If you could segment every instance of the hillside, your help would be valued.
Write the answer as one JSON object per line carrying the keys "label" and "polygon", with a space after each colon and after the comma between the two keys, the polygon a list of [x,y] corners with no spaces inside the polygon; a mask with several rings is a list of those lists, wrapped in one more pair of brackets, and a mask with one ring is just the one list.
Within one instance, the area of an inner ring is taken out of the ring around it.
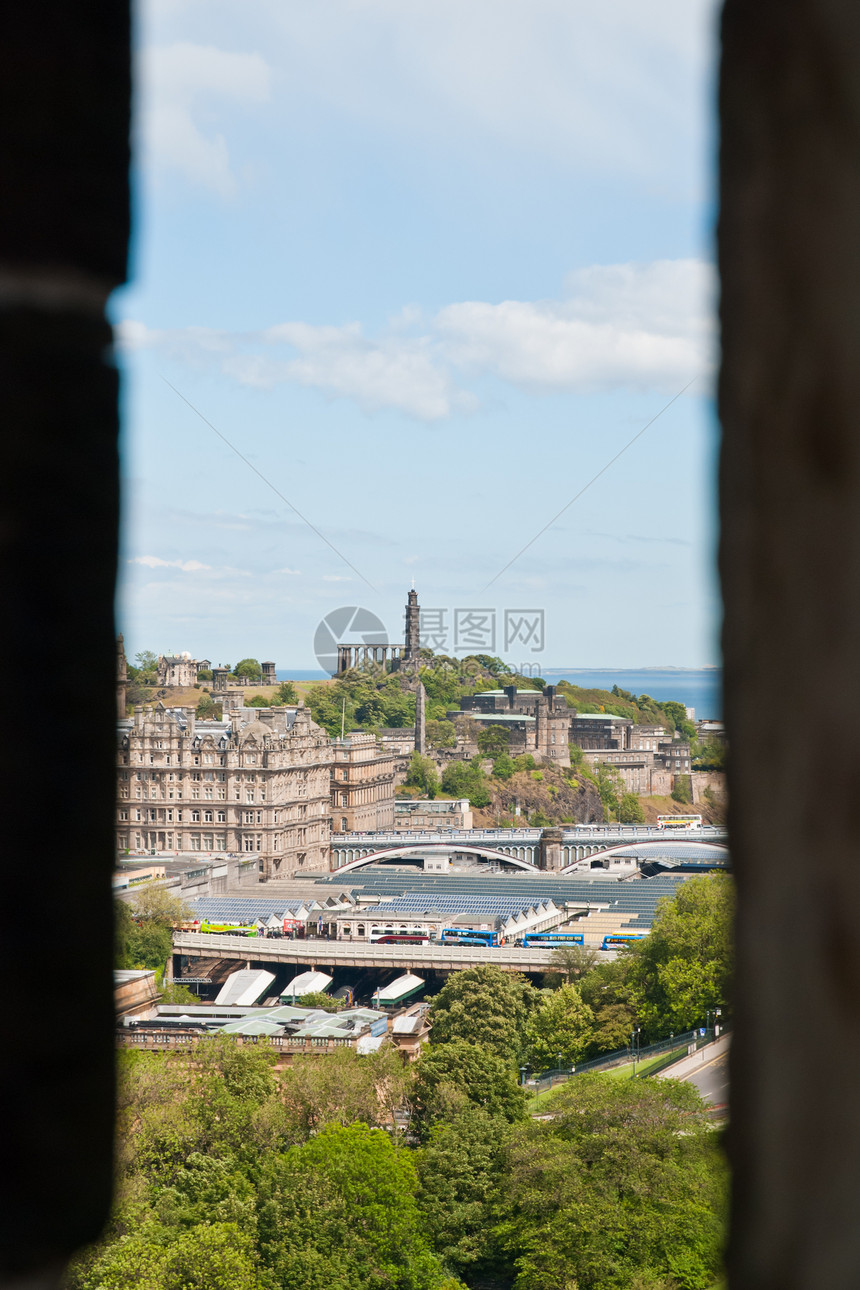
{"label": "hillside", "polygon": [[572,772],[570,776],[553,767],[545,766],[538,769],[518,772],[506,779],[488,778],[491,801],[487,807],[474,811],[476,827],[496,827],[510,823],[516,826],[603,822],[604,810],[597,788],[591,781]]}

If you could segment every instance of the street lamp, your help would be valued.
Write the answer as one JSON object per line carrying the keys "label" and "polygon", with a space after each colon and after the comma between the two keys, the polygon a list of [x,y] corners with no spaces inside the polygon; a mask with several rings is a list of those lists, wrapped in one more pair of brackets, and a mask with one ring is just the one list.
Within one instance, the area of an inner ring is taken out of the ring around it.
{"label": "street lamp", "polygon": [[521,1086],[524,1086],[526,1081],[526,1076],[528,1069],[528,1064],[520,1066]]}
{"label": "street lamp", "polygon": [[639,1047],[639,1039],[641,1027],[637,1026],[632,1030],[631,1045],[633,1061],[633,1071],[632,1078],[636,1078],[636,1064]]}

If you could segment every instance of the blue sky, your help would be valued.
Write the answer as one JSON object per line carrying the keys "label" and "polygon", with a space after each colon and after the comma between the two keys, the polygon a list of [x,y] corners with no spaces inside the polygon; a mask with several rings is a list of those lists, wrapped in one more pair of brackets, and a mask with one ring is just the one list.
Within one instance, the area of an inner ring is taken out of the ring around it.
{"label": "blue sky", "polygon": [[[143,0],[138,6],[135,210],[132,280],[113,300],[124,386],[125,525],[118,613],[130,652],[182,650],[220,662],[272,657],[282,670],[312,668],[315,624],[339,605],[366,605],[401,639],[403,603],[412,578],[427,608],[496,610],[498,651],[510,659],[570,667],[699,666],[718,662],[718,595],[714,570],[716,430],[712,399],[715,339],[712,257],[715,5],[701,0],[663,0],[655,7],[619,0],[336,0]],[[497,580],[498,571],[691,380],[691,387]],[[505,611],[544,610],[543,651],[501,641]],[[200,417],[205,417],[247,460],[243,462]]]}

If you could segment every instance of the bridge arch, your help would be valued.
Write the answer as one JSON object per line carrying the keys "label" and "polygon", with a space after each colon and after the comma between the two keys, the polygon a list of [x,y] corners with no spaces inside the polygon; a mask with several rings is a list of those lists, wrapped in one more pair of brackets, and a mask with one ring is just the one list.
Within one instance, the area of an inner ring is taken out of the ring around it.
{"label": "bridge arch", "polygon": [[532,872],[536,872],[536,865],[507,852],[487,846],[456,843],[423,843],[416,841],[405,845],[368,852],[337,867],[333,872],[339,874],[352,871],[373,863],[389,861],[393,859],[425,854],[448,854],[452,853],[472,855],[482,859],[499,861],[521,870]]}
{"label": "bridge arch", "polygon": [[585,855],[561,869],[560,874],[570,873],[592,860],[616,857],[644,860],[666,860],[671,864],[680,865],[686,863],[700,864],[704,870],[710,860],[714,866],[729,866],[729,850],[724,844],[675,838],[654,838],[635,843],[625,843],[606,848],[595,846],[584,847]]}

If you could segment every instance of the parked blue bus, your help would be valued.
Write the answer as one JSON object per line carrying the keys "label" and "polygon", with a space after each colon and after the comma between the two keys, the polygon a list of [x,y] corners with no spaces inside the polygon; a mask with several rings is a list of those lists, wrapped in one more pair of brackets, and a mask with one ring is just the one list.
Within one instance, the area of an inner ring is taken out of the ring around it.
{"label": "parked blue bus", "polygon": [[644,938],[644,933],[638,934],[615,934],[604,936],[601,947],[602,950],[609,950],[621,948],[626,945]]}
{"label": "parked blue bus", "polygon": [[570,933],[549,931],[540,933],[526,933],[521,944],[525,947],[533,946],[537,947],[558,948],[570,945],[584,945],[584,935],[580,933]]}
{"label": "parked blue bus", "polygon": [[442,944],[476,945],[483,946],[498,946],[500,942],[499,935],[497,931],[453,928],[442,928],[441,939]]}

